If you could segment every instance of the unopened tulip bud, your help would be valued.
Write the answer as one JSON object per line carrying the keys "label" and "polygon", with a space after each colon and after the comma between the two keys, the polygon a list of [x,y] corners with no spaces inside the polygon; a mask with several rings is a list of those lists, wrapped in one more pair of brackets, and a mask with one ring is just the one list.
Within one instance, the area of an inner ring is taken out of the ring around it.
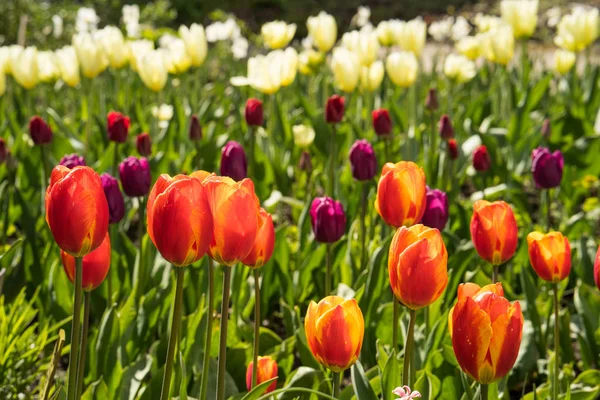
{"label": "unopened tulip bud", "polygon": [[339,240],[345,234],[346,221],[346,217],[341,203],[328,197],[318,197],[313,200],[310,211],[313,232],[317,241],[323,243],[333,243]]}
{"label": "unopened tulip bud", "polygon": [[101,181],[104,193],[108,204],[109,214],[109,223],[112,224],[120,222],[124,216],[125,208],[123,196],[119,187],[118,180],[107,173],[101,174]]}
{"label": "unopened tulip bud", "polygon": [[191,117],[189,131],[189,136],[190,140],[195,141],[201,140],[202,138],[202,128],[200,124],[199,120],[196,114],[193,114]]}
{"label": "unopened tulip bud", "polygon": [[430,89],[429,89],[427,97],[426,96],[425,107],[430,111],[436,111],[439,107],[439,105],[437,97],[437,93],[436,89],[432,88]]}
{"label": "unopened tulip bud", "polygon": [[444,114],[440,119],[439,124],[439,133],[441,137],[445,140],[446,140],[450,139],[454,137],[454,131],[451,120],[450,119],[448,115]]}
{"label": "unopened tulip bud", "polygon": [[149,191],[151,182],[150,169],[147,159],[143,157],[139,159],[133,156],[130,156],[123,161],[119,166],[119,173],[124,192],[130,197],[136,197],[145,196]]}
{"label": "unopened tulip bud", "polygon": [[558,149],[552,153],[546,148],[540,148],[533,149],[532,154],[532,172],[535,183],[538,188],[548,189],[560,186],[562,178],[564,165],[564,159],[562,154]]}
{"label": "unopened tulip bud", "polygon": [[2,138],[0,138],[0,164],[1,164],[6,160],[8,151],[7,149],[5,140]]}
{"label": "unopened tulip bud", "polygon": [[353,177],[360,181],[366,181],[370,180],[375,176],[377,168],[377,162],[375,153],[368,141],[363,139],[364,140],[357,140],[350,149],[349,156]]}
{"label": "unopened tulip bud", "polygon": [[389,113],[388,109],[378,109],[372,111],[372,121],[373,127],[375,131],[378,136],[385,136],[390,134],[392,130],[392,122]]}
{"label": "unopened tulip bud", "polygon": [[236,181],[240,181],[247,177],[247,159],[243,147],[237,141],[230,141],[222,148],[220,172],[222,176],[228,176]]}
{"label": "unopened tulip bud", "polygon": [[537,275],[542,279],[549,282],[558,283],[568,277],[571,270],[571,250],[569,240],[560,232],[550,232],[546,234],[539,232],[532,232],[527,235],[528,250],[530,262]]}
{"label": "unopened tulip bud", "polygon": [[426,226],[437,229],[442,232],[445,227],[449,216],[449,208],[448,199],[446,193],[440,190],[427,188],[426,200],[426,208],[420,223]]}
{"label": "unopened tulip bud", "polygon": [[39,116],[35,116],[30,119],[29,124],[29,129],[31,137],[33,141],[36,145],[46,144],[52,141],[53,134],[51,129],[49,125]]}
{"label": "unopened tulip bud", "polygon": [[326,123],[339,123],[342,119],[344,115],[345,105],[345,101],[344,97],[337,95],[333,95],[327,100],[326,109]]}
{"label": "unopened tulip bud", "polygon": [[263,111],[263,106],[261,101],[255,98],[251,98],[247,100],[245,111],[245,117],[247,125],[252,126],[259,126],[263,125],[264,118]]}
{"label": "unopened tulip bud", "polygon": [[459,153],[457,143],[455,139],[451,139],[447,141],[448,145],[448,150],[449,156],[451,160],[456,160],[458,157]]}
{"label": "unopened tulip bud", "polygon": [[151,155],[152,149],[151,139],[148,133],[140,133],[136,138],[136,145],[138,153],[142,156],[146,157],[150,155]]}
{"label": "unopened tulip bud", "polygon": [[[272,357],[268,356],[259,356],[258,358],[257,385],[277,377],[278,375],[278,367],[276,361]],[[246,379],[247,389],[249,392],[252,388],[253,362],[249,363],[246,374]],[[267,388],[264,393],[268,393],[274,391],[277,385],[277,380],[274,380]]]}
{"label": "unopened tulip bud", "polygon": [[488,170],[491,166],[491,159],[486,147],[486,146],[482,145],[476,149],[473,155],[473,166],[476,170],[480,172],[484,172]]}
{"label": "unopened tulip bud", "polygon": [[124,143],[126,140],[128,135],[130,124],[130,119],[126,116],[119,112],[112,111],[107,114],[107,124],[108,138],[112,141],[120,143]]}
{"label": "unopened tulip bud", "polygon": [[86,166],[86,165],[84,157],[77,154],[70,154],[62,157],[59,164],[65,166],[70,169],[72,169],[78,166]]}
{"label": "unopened tulip bud", "polygon": [[307,151],[303,151],[301,154],[298,167],[301,170],[308,172],[312,171],[312,163],[310,153]]}
{"label": "unopened tulip bud", "polygon": [[549,118],[545,118],[542,125],[541,132],[542,137],[546,138],[546,139],[550,137],[551,133],[551,123]]}

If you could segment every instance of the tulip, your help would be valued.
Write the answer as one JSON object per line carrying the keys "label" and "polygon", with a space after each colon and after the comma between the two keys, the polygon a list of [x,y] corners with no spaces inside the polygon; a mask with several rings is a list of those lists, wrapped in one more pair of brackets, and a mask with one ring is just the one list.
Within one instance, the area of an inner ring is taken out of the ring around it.
{"label": "tulip", "polygon": [[[88,291],[94,290],[103,282],[107,275],[110,267],[111,253],[111,247],[110,238],[108,232],[100,246],[88,254],[83,257],[82,282],[82,286],[83,290]],[[75,278],[75,258],[61,249],[61,257],[64,269],[69,280],[73,283]]]}
{"label": "tulip", "polygon": [[458,300],[455,306],[450,311],[448,325],[456,358],[463,371],[477,381],[484,385],[498,381],[508,374],[515,362],[520,348],[524,320],[519,301],[512,304],[504,297],[504,292],[500,283],[480,287],[473,283],[459,284],[458,291]]}
{"label": "tulip", "polygon": [[345,107],[345,97],[337,95],[332,95],[327,101],[325,113],[325,118],[327,123],[340,123],[344,115]]}
{"label": "tulip", "polygon": [[59,77],[60,73],[56,58],[55,53],[51,51],[42,51],[37,53],[37,61],[38,77],[41,82],[49,83],[55,81]]}
{"label": "tulip", "polygon": [[375,131],[378,136],[386,136],[391,134],[392,130],[392,122],[389,113],[388,109],[377,109],[372,111],[372,124]]}
{"label": "tulip", "polygon": [[337,241],[344,235],[346,226],[346,219],[343,208],[340,202],[334,200],[328,197],[320,197],[314,199],[311,205],[310,212],[312,228],[316,240],[322,243],[333,243]]}
{"label": "tulip", "polygon": [[201,66],[204,62],[207,56],[208,46],[204,28],[203,26],[195,23],[193,23],[189,28],[182,25],[179,29],[179,34],[183,40],[187,54],[190,57],[192,66],[197,67]]}
{"label": "tulip", "polygon": [[427,27],[421,16],[410,21],[400,24],[397,35],[397,42],[402,50],[411,53],[416,56],[420,56],[425,44],[427,32]]}
{"label": "tulip", "polygon": [[74,257],[82,257],[99,247],[107,233],[108,227],[108,205],[102,187],[100,178],[94,170],[88,167],[76,167],[72,169],[60,165],[53,168],[46,194],[45,202],[46,208],[46,220],[55,240],[60,248]]}
{"label": "tulip", "polygon": [[553,64],[553,68],[558,74],[564,75],[568,73],[572,69],[575,64],[576,60],[576,54],[570,51],[566,50],[559,49],[554,52]]}
{"label": "tulip", "polygon": [[275,234],[274,227],[271,215],[262,208],[259,209],[259,225],[254,245],[251,251],[248,255],[242,262],[245,265],[252,268],[259,268],[268,262],[272,255],[274,248]]}
{"label": "tulip", "polygon": [[395,44],[400,29],[402,29],[402,21],[396,20],[390,20],[388,21],[381,21],[378,25],[376,29],[377,36],[379,41],[382,46],[390,47]]}
{"label": "tulip", "polygon": [[247,100],[245,110],[245,119],[248,126],[262,126],[264,121],[263,110],[263,106],[261,101],[255,98],[251,98]]}
{"label": "tulip", "polygon": [[451,120],[447,114],[443,114],[439,122],[439,133],[441,137],[445,140],[453,139],[454,135],[454,131]]}
{"label": "tulip", "polygon": [[468,36],[461,39],[457,42],[455,46],[457,51],[469,59],[473,61],[480,57],[481,53],[482,37],[479,35],[475,36]]}
{"label": "tulip", "polygon": [[248,60],[247,77],[235,77],[231,79],[232,83],[237,86],[244,85],[249,85],[256,90],[264,94],[271,94],[275,93],[282,87],[289,86],[295,79],[298,68],[298,54],[295,49],[290,47],[285,50],[276,50],[269,52],[266,56],[260,55],[252,57]]}
{"label": "tulip", "polygon": [[158,49],[162,52],[166,67],[169,73],[174,74],[180,74],[186,72],[192,65],[192,58],[188,55],[185,42],[181,39],[177,38],[170,38],[166,43],[165,47]]}
{"label": "tulip", "polygon": [[312,354],[319,363],[337,373],[341,372],[353,365],[358,358],[362,345],[364,333],[364,321],[362,313],[355,299],[346,300],[338,296],[328,296],[321,300],[318,304],[313,301],[310,302],[304,322],[307,342]]}
{"label": "tulip", "polygon": [[27,47],[10,59],[11,64],[10,69],[13,77],[19,85],[28,90],[33,88],[38,84],[39,80],[38,57],[38,52],[36,47]]}
{"label": "tulip", "polygon": [[307,172],[308,173],[312,172],[312,163],[310,153],[304,150],[301,154],[298,166],[299,169]]}
{"label": "tulip", "polygon": [[517,224],[511,207],[504,201],[489,202],[485,200],[477,200],[473,206],[473,214],[470,225],[471,238],[478,254],[482,258],[496,267],[508,261],[514,254],[517,246],[518,232]]}
{"label": "tulip", "polygon": [[387,74],[395,85],[405,88],[412,86],[416,80],[418,71],[418,62],[416,56],[410,52],[400,51],[402,52],[395,51],[388,56],[386,62],[386,72]]}
{"label": "tulip", "polygon": [[532,172],[535,183],[538,188],[548,189],[560,186],[564,165],[564,161],[562,153],[558,150],[552,153],[546,148],[539,147],[533,150],[532,153]]}
{"label": "tulip", "polygon": [[551,232],[547,234],[543,234],[539,232],[531,232],[527,237],[529,255],[530,263],[540,278],[546,281],[554,283],[558,283],[568,277],[571,269],[571,251],[568,239],[559,232]]}
{"label": "tulip", "polygon": [[501,14],[502,19],[512,27],[516,39],[517,38],[528,38],[534,33],[537,23],[538,0],[502,0],[500,4]]}
{"label": "tulip", "polygon": [[469,81],[475,77],[476,73],[475,67],[475,63],[468,58],[463,55],[450,54],[446,58],[444,65],[444,74],[450,79],[458,83],[465,83]]}
{"label": "tulip", "polygon": [[81,32],[74,35],[72,45],[75,49],[81,70],[84,76],[90,79],[97,77],[100,74],[108,67],[109,61],[101,45],[94,40],[90,34]]}
{"label": "tulip", "polygon": [[483,55],[488,61],[506,66],[512,59],[514,54],[514,38],[512,28],[507,25],[502,25],[489,31],[481,37],[481,41],[480,43]]}
{"label": "tulip", "polygon": [[448,152],[451,160],[456,160],[458,157],[459,153],[457,143],[455,139],[451,139],[447,141],[448,147]]}
{"label": "tulip", "polygon": [[236,181],[240,181],[247,177],[247,169],[248,165],[245,152],[241,144],[235,141],[230,141],[222,148],[221,155],[221,164],[220,171],[221,175],[229,177]]}
{"label": "tulip", "polygon": [[202,139],[202,128],[199,121],[198,117],[196,114],[192,114],[191,119],[190,117],[189,135],[189,139],[193,141],[197,141]]}
{"label": "tulip", "polygon": [[599,247],[596,256],[594,266],[594,277],[596,285],[600,291],[600,245]]}
{"label": "tulip", "polygon": [[315,133],[314,129],[310,126],[306,125],[295,125],[292,127],[292,131],[295,145],[300,148],[308,148],[313,142],[315,138]]}
{"label": "tulip", "polygon": [[439,107],[439,105],[437,97],[437,93],[436,89],[432,88],[430,88],[427,95],[425,103],[425,107],[431,112],[436,111]]}
{"label": "tulip", "polygon": [[66,46],[55,51],[57,63],[60,73],[60,77],[68,86],[73,87],[79,86],[80,81],[79,62],[74,46]]}
{"label": "tulip", "polygon": [[6,160],[8,153],[6,142],[3,138],[0,138],[0,164],[1,164]]}
{"label": "tulip", "polygon": [[130,56],[130,51],[123,35],[120,29],[114,26],[106,26],[106,27],[94,33],[94,39],[107,59],[111,68],[115,69],[119,69],[125,66],[129,62]]}
{"label": "tulip", "polygon": [[559,22],[556,36],[553,42],[560,48],[574,52],[580,52],[592,44],[599,37],[600,11],[596,8],[575,7],[571,13],[563,16]]}
{"label": "tulip", "polygon": [[152,152],[151,147],[151,139],[148,133],[140,133],[136,138],[136,144],[137,150],[140,155],[144,157],[150,156]]}
{"label": "tulip", "polygon": [[358,85],[361,71],[359,58],[354,52],[342,47],[338,47],[334,49],[331,62],[331,66],[336,86],[341,90],[345,92],[353,92],[357,85]]}
{"label": "tulip", "polygon": [[481,13],[477,13],[474,19],[474,23],[480,33],[486,33],[495,29],[504,24],[504,21],[500,18],[496,16],[486,15]]}
{"label": "tulip", "polygon": [[[276,361],[272,357],[268,356],[264,356],[262,357],[258,357],[257,380],[256,384],[260,384],[274,378],[278,377],[278,367]],[[252,379],[254,368],[253,370],[254,363],[250,362],[247,369],[246,376],[246,381],[247,389],[249,392],[252,388]],[[269,393],[275,390],[277,386],[277,379],[269,385],[264,393]]]}
{"label": "tulip", "polygon": [[316,47],[322,52],[325,53],[329,51],[334,45],[337,39],[337,25],[334,17],[322,11],[316,16],[312,16],[307,19],[307,27],[308,33]]}
{"label": "tulip", "polygon": [[354,31],[348,32],[343,35],[341,40],[342,46],[353,52],[357,56],[359,61],[362,66],[370,66],[377,58],[380,47],[376,32],[370,28],[364,28],[359,31]]}
{"label": "tulip", "polygon": [[540,132],[543,138],[549,138],[551,134],[551,122],[549,118],[545,118],[542,125],[541,132]]}
{"label": "tulip", "polygon": [[0,68],[0,97],[3,96],[6,90],[6,75],[1,65]]}
{"label": "tulip", "polygon": [[104,193],[107,201],[109,213],[109,223],[114,224],[121,221],[125,213],[125,206],[123,196],[119,187],[118,180],[107,173],[105,173],[100,176]]}
{"label": "tulip", "polygon": [[33,116],[29,122],[29,132],[34,144],[39,145],[50,143],[52,141],[53,135],[52,131],[49,125],[39,116]]}
{"label": "tulip", "polygon": [[144,196],[149,193],[151,183],[150,168],[147,159],[143,157],[139,159],[133,156],[129,156],[119,166],[119,175],[125,194],[130,197],[139,197]]}
{"label": "tulip", "polygon": [[280,49],[286,47],[293,38],[296,31],[296,24],[288,24],[284,21],[280,21],[276,20],[262,25],[261,30],[261,36],[266,46],[272,49]]}
{"label": "tulip", "polygon": [[64,166],[70,169],[72,169],[78,166],[86,166],[85,160],[83,156],[79,156],[78,154],[70,154],[62,157],[59,164]]}
{"label": "tulip", "polygon": [[363,181],[372,180],[376,173],[377,164],[376,156],[372,147],[368,141],[363,139],[364,140],[357,140],[352,146],[349,153],[349,157],[353,176],[356,180]]}
{"label": "tulip", "polygon": [[383,168],[381,177],[378,183],[377,194],[375,202],[375,209],[388,225],[398,228],[402,226],[410,226],[420,221],[425,211],[426,205],[426,188],[424,171],[414,163],[409,161],[402,161],[395,164],[390,163],[386,163]]}
{"label": "tulip", "polygon": [[138,40],[128,41],[128,46],[130,50],[131,56],[130,62],[130,66],[132,70],[139,73],[138,65],[143,57],[154,50],[154,42],[146,39]]}
{"label": "tulip", "polygon": [[168,71],[163,54],[162,50],[151,50],[144,55],[139,57],[137,63],[137,70],[140,77],[145,86],[155,92],[159,92],[165,87],[168,77]]}
{"label": "tulip", "polygon": [[491,159],[487,150],[486,146],[482,145],[477,148],[473,154],[473,166],[476,171],[483,172],[487,171],[491,166]]}
{"label": "tulip", "polygon": [[384,77],[385,72],[384,65],[382,61],[375,61],[369,66],[365,66],[361,67],[360,82],[360,87],[364,90],[370,92],[374,92],[380,87]]}
{"label": "tulip", "polygon": [[172,119],[174,113],[172,105],[162,103],[158,106],[153,106],[151,111],[153,116],[158,120],[158,127],[161,129],[166,129],[169,125],[170,120]]}
{"label": "tulip", "polygon": [[438,229],[439,231],[443,231],[449,218],[449,208],[448,199],[446,193],[440,190],[427,188],[426,200],[427,198],[426,208],[420,223],[429,227]]}
{"label": "tulip", "polygon": [[107,131],[109,140],[114,141],[118,143],[124,143],[127,138],[130,125],[130,119],[126,116],[119,112],[112,111],[107,114]]}

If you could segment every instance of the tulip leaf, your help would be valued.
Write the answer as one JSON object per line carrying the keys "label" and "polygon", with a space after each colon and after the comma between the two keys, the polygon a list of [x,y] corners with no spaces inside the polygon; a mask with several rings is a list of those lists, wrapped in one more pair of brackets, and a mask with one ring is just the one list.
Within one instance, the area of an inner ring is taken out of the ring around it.
{"label": "tulip leaf", "polygon": [[351,367],[351,374],[353,387],[358,400],[377,400],[375,393],[372,388],[368,378],[366,376],[363,368],[361,363],[357,360],[355,364]]}
{"label": "tulip leaf", "polygon": [[398,360],[394,349],[389,357],[383,371],[382,378],[382,400],[393,400],[396,396],[391,392],[396,388],[402,385],[402,370],[401,372],[402,364]]}
{"label": "tulip leaf", "polygon": [[242,400],[255,400],[259,398],[266,391],[270,384],[277,381],[278,377],[274,377],[257,385],[242,398]]}

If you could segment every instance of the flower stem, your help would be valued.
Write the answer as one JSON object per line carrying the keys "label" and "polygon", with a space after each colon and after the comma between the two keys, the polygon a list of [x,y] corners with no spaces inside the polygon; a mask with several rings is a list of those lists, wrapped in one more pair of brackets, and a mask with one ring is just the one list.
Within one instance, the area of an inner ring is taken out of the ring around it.
{"label": "flower stem", "polygon": [[553,388],[553,400],[557,400],[559,392],[558,384],[559,366],[559,352],[560,348],[559,341],[559,310],[558,287],[558,283],[553,283],[554,301],[554,342],[555,360],[553,380],[552,386]]}
{"label": "flower stem", "polygon": [[499,266],[497,265],[493,265],[492,279],[493,283],[497,283],[499,280]]}
{"label": "flower stem", "polygon": [[81,397],[83,386],[86,355],[87,340],[89,323],[89,318],[91,303],[91,291],[85,291],[84,298],[84,313],[83,320],[82,335],[80,341],[80,351],[78,365],[78,376],[77,380],[78,384],[77,391],[77,400]]}
{"label": "flower stem", "polygon": [[488,400],[488,384],[480,384],[480,388],[481,400]]}
{"label": "flower stem", "polygon": [[247,172],[248,177],[254,178],[256,173],[255,166],[255,153],[256,133],[257,131],[254,126],[249,126],[249,135],[250,135],[249,139],[248,164],[249,168],[248,174]]}
{"label": "flower stem", "polygon": [[211,345],[212,334],[214,299],[214,270],[213,261],[209,256],[208,261],[208,296],[207,319],[205,346],[203,358],[203,371],[201,379],[201,392],[200,399],[205,399],[208,385],[208,377],[210,361]]}
{"label": "flower stem", "polygon": [[[142,248],[142,241],[144,233],[145,209],[144,205],[145,203],[145,199],[142,195],[139,199],[139,204],[138,211],[139,215],[138,230],[138,235],[140,243],[139,242],[140,248],[140,252]],[[142,254],[140,254],[140,263],[142,259]],[[142,270],[141,267],[140,270]]]}
{"label": "flower stem", "polygon": [[545,191],[546,211],[546,230],[548,233],[552,229],[551,210],[551,189],[549,189]]}
{"label": "flower stem", "polygon": [[361,227],[361,248],[360,269],[361,272],[365,267],[366,259],[365,261],[366,253],[366,235],[367,237],[366,228],[366,220],[368,193],[368,185],[366,182],[362,184],[361,213],[360,219]]}
{"label": "flower stem", "polygon": [[253,359],[252,382],[251,388],[255,387],[257,383],[258,369],[259,338],[260,332],[260,286],[259,281],[260,273],[258,268],[253,270],[254,275],[255,287],[255,309],[254,336]]}
{"label": "flower stem", "polygon": [[328,184],[329,184],[328,194],[333,198],[335,197],[335,157],[336,159],[335,152],[336,126],[334,123],[330,125],[332,129],[330,139],[330,148],[329,171],[328,169],[329,176],[329,180]]}
{"label": "flower stem", "polygon": [[68,367],[69,369],[68,392],[67,400],[75,400],[77,392],[77,365],[79,357],[80,328],[81,322],[82,281],[82,275],[83,257],[75,257],[76,266],[75,271],[75,285],[73,307],[73,314],[71,338],[71,348]]}
{"label": "flower stem", "polygon": [[332,396],[337,399],[339,397],[340,387],[340,372],[333,372],[332,383]]}
{"label": "flower stem", "polygon": [[42,174],[41,197],[41,209],[44,210],[45,208],[45,197],[46,187],[49,178],[45,145],[39,145],[41,156],[42,170],[43,176]]}
{"label": "flower stem", "polygon": [[114,142],[114,153],[113,157],[112,174],[113,177],[119,179],[117,178],[118,168],[119,153],[118,150],[118,142]]}
{"label": "flower stem", "polygon": [[[113,290],[112,271],[112,268],[109,268],[107,276],[107,305],[109,308],[112,304]],[[110,233],[109,237],[111,241],[111,252],[114,248],[114,244],[116,240],[117,232],[117,224],[110,224],[109,227]]]}
{"label": "flower stem", "polygon": [[394,294],[393,297],[393,314],[392,321],[393,319],[392,332],[392,349],[395,353],[397,349],[398,341],[398,334],[399,312],[399,304]]}
{"label": "flower stem", "polygon": [[176,290],[172,316],[171,329],[169,338],[166,363],[163,378],[160,400],[165,400],[169,399],[169,395],[175,350],[179,340],[179,328],[181,320],[183,301],[184,267],[174,267],[176,271]]}
{"label": "flower stem", "polygon": [[416,310],[410,310],[410,317],[409,326],[407,334],[406,341],[404,356],[403,375],[403,385],[413,386],[412,385],[411,381],[413,377],[409,377],[409,368],[412,361],[413,346],[414,334],[414,329],[416,317]]}
{"label": "flower stem", "polygon": [[223,288],[221,308],[220,335],[220,341],[218,365],[217,394],[216,400],[225,400],[225,384],[226,362],[227,331],[228,325],[228,318],[230,289],[231,273],[232,267],[224,266],[223,283]]}
{"label": "flower stem", "polygon": [[331,278],[332,270],[332,246],[329,242],[326,245],[326,271],[325,292],[325,296],[329,296],[331,292],[331,282],[332,276]]}

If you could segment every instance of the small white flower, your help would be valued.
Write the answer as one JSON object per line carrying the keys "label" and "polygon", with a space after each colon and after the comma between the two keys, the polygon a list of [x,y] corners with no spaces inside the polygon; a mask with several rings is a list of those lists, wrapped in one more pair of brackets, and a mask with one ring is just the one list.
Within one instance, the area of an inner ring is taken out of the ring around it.
{"label": "small white flower", "polygon": [[421,396],[420,392],[416,391],[413,391],[406,385],[402,387],[399,387],[393,390],[392,393],[400,397],[398,400],[410,400],[416,398],[420,398]]}
{"label": "small white flower", "polygon": [[174,111],[172,105],[165,104],[161,104],[160,107],[153,106],[152,111],[153,116],[158,119],[158,124],[159,128],[164,129],[168,127],[169,123],[173,116]]}
{"label": "small white flower", "polygon": [[237,59],[243,59],[247,57],[248,53],[248,46],[249,48],[248,42],[245,38],[240,36],[233,41],[231,48],[232,53],[234,58]]}

